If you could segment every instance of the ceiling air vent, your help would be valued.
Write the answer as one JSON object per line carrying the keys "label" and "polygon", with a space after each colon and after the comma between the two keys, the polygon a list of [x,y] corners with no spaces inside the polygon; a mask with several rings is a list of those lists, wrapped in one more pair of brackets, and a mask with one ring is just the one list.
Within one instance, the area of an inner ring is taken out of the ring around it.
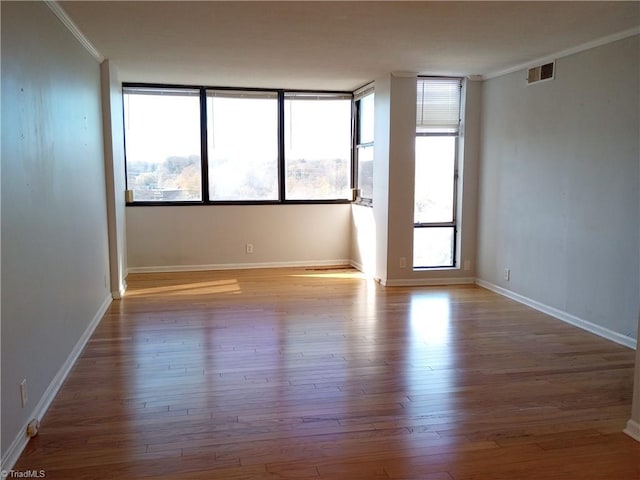
{"label": "ceiling air vent", "polygon": [[528,69],[527,76],[527,84],[531,84],[547,80],[551,80],[554,78],[555,66],[555,62],[551,62],[539,66],[533,67]]}

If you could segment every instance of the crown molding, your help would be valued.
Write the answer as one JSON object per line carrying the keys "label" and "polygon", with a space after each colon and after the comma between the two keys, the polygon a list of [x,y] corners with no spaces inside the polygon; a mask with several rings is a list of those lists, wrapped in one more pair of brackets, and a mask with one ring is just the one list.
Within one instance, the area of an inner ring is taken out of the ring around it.
{"label": "crown molding", "polygon": [[391,75],[397,78],[414,78],[418,76],[418,72],[402,71],[395,71],[391,72]]}
{"label": "crown molding", "polygon": [[593,40],[580,45],[551,54],[520,64],[498,71],[482,75],[481,78],[487,80],[530,68],[539,65],[551,62],[559,58],[566,57],[572,55],[601,46],[620,40],[640,34],[640,26],[626,30]]}
{"label": "crown molding", "polygon": [[79,29],[57,1],[53,0],[45,0],[44,2],[64,25],[73,35],[85,49],[98,63],[102,63],[105,59],[105,58]]}

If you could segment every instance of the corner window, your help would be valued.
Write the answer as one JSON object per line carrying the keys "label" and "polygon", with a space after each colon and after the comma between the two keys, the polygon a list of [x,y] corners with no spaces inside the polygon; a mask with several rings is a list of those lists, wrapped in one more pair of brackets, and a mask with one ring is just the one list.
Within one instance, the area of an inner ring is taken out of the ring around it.
{"label": "corner window", "polygon": [[454,267],[456,260],[456,246],[457,226],[456,217],[457,183],[457,164],[460,117],[461,80],[457,78],[419,78],[417,82],[417,108],[415,154],[414,238],[414,253],[413,268]]}
{"label": "corner window", "polygon": [[203,199],[202,190],[200,132],[199,90],[124,88],[124,118],[126,141],[126,159],[127,189],[132,190],[136,201],[172,202],[177,201],[199,201]]}
{"label": "corner window", "polygon": [[374,95],[373,86],[371,86],[356,94],[355,99],[355,143],[356,187],[358,191],[357,201],[364,203],[371,204],[373,196],[374,123]]}

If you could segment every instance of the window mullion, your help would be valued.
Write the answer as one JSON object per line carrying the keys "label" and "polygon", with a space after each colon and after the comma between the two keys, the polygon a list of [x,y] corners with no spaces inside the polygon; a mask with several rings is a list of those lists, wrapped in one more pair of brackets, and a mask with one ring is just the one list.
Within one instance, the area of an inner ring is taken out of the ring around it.
{"label": "window mullion", "polygon": [[277,95],[278,103],[278,193],[278,198],[279,202],[283,202],[286,200],[285,175],[286,170],[285,165],[285,118],[284,91],[280,90]]}
{"label": "window mullion", "polygon": [[458,187],[459,189],[458,180],[459,154],[459,149],[460,137],[458,136],[455,141],[454,160],[453,197],[453,204],[452,211],[454,227],[454,266],[455,264],[455,253],[457,252],[455,249],[455,239],[457,228],[457,224],[458,192]]}
{"label": "window mullion", "polygon": [[358,129],[359,121],[357,120],[359,108],[359,102],[353,100],[351,107],[351,179],[352,201],[356,200],[353,193],[358,187],[358,181],[357,162],[359,135]]}
{"label": "window mullion", "polygon": [[429,228],[450,227],[454,227],[455,225],[455,221],[451,221],[449,222],[415,222],[414,225],[415,228]]}
{"label": "window mullion", "polygon": [[204,204],[210,201],[209,196],[209,182],[208,153],[207,130],[207,108],[206,101],[207,97],[205,88],[200,88],[200,127],[201,149],[201,171],[202,193],[202,200]]}

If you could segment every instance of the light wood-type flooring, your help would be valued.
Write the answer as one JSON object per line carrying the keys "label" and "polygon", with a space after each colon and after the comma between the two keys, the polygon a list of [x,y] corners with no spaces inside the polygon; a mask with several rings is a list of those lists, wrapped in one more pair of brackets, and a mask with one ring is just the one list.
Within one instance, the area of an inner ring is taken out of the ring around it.
{"label": "light wood-type flooring", "polygon": [[40,434],[30,442],[14,469],[45,470],[47,479],[342,479],[465,480],[477,479],[640,480],[640,444],[621,432],[630,416],[634,352],[478,287],[382,287],[348,268],[297,268],[129,275],[126,298],[113,302],[41,423]]}

